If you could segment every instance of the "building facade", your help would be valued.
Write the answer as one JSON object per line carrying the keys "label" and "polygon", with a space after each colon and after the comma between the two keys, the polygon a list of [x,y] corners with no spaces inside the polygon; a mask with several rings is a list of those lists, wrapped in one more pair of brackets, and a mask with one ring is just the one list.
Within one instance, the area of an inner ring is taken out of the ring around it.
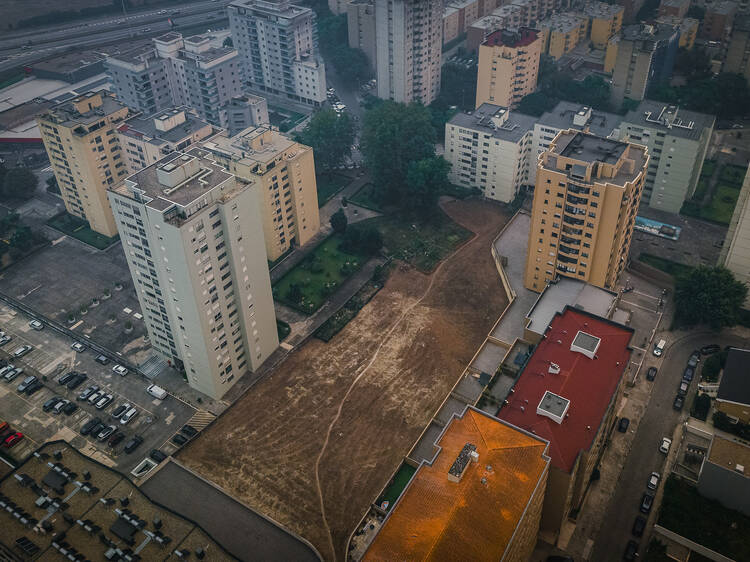
{"label": "building facade", "polygon": [[623,119],[620,130],[620,140],[646,146],[650,156],[641,203],[666,212],[679,213],[684,201],[692,196],[695,191],[714,128],[715,116],[685,110],[659,102],[644,100],[637,108],[629,112]]}
{"label": "building facade", "polygon": [[378,97],[403,103],[418,102],[428,106],[438,96],[440,89],[442,42],[442,21],[443,5],[441,0],[375,0],[377,93]]}
{"label": "building facade", "polygon": [[151,165],[174,151],[182,151],[193,144],[210,136],[214,133],[214,128],[208,123],[199,119],[189,108],[182,107],[163,111],[151,116],[138,115],[129,118],[117,127],[117,134],[129,175],[134,174],[143,168]]}
{"label": "building facade", "polygon": [[690,0],[662,0],[659,6],[658,16],[670,16],[680,18],[685,17],[690,6]]}
{"label": "building facade", "polygon": [[[733,273],[738,280],[750,285],[750,167],[745,176],[742,188],[734,210],[727,234],[719,258],[719,264],[723,265]],[[744,308],[750,309],[750,295],[745,300]]]}
{"label": "building facade", "polygon": [[225,108],[227,119],[227,124],[230,134],[234,134],[249,127],[267,125],[270,123],[268,110],[267,100],[262,97],[249,94],[244,94],[232,98]]}
{"label": "building facade", "polygon": [[646,98],[651,88],[668,82],[671,77],[679,42],[679,29],[663,24],[651,25],[639,24],[623,28],[622,35],[617,43],[612,79],[611,100],[613,107],[619,108],[625,99],[640,100]]}
{"label": "building facade", "polygon": [[538,292],[558,276],[572,277],[603,288],[612,289],[627,262],[635,219],[641,195],[648,162],[647,152],[644,147],[604,138],[574,130],[559,133],[546,152],[539,157],[533,203],[524,283],[526,288]]}
{"label": "building facade", "polygon": [[219,399],[248,371],[255,371],[278,346],[274,307],[263,236],[257,186],[239,181],[214,160],[211,154],[196,146],[185,152],[176,152],[131,176],[121,185],[110,190],[109,194],[128,263],[153,348],[185,371],[189,385],[214,399]]}
{"label": "building facade", "polygon": [[744,15],[736,18],[734,24],[727,48],[726,57],[724,63],[723,72],[730,72],[740,74],[750,83],[750,15]]}
{"label": "building facade", "polygon": [[105,90],[81,95],[70,100],[53,106],[37,117],[37,124],[64,202],[67,212],[88,222],[92,230],[110,238],[117,234],[117,229],[107,195],[107,189],[122,182],[127,174],[126,160],[123,156],[116,129],[129,115],[129,109]]}
{"label": "building facade", "polygon": [[750,447],[738,441],[726,439],[714,434],[708,453],[703,458],[698,479],[697,488],[702,496],[717,500],[724,506],[741,512],[750,517]]}
{"label": "building facade", "polygon": [[445,137],[445,157],[452,165],[449,174],[450,181],[461,186],[479,189],[485,197],[507,203],[513,201],[523,186],[527,185],[531,161],[534,118],[518,113],[513,113],[507,108],[491,104],[484,104],[470,115],[462,112],[457,114],[446,124]]}
{"label": "building facade", "polygon": [[216,48],[212,46],[208,37],[197,35],[186,38],[175,32],[170,32],[153,39],[153,44],[108,57],[105,65],[114,91],[123,103],[148,115],[178,106],[187,106],[193,108],[201,118],[214,125],[224,127],[228,124],[225,107],[234,97],[242,94],[241,66],[237,50],[225,47]]}
{"label": "building facade", "polygon": [[303,247],[319,230],[320,226],[313,149],[296,142],[280,132],[264,127],[247,129],[231,137],[223,132],[202,143],[202,148],[210,153],[214,159],[243,181],[250,182],[257,186],[262,226],[268,260],[273,262],[295,245]]}
{"label": "building facade", "polygon": [[624,12],[624,7],[614,4],[609,4],[602,2],[589,2],[584,9],[584,15],[588,18],[589,24],[588,36],[596,49],[605,49],[610,38],[621,31]]}
{"label": "building facade", "polygon": [[534,92],[537,83],[542,41],[537,31],[527,28],[522,28],[517,31],[499,30],[489,35],[479,48],[476,103],[477,108],[486,103],[515,108],[524,96]]}
{"label": "building facade", "polygon": [[729,38],[732,28],[734,19],[737,9],[737,4],[730,0],[714,1],[707,6],[704,18],[701,26],[700,33],[701,37],[708,40],[719,41],[723,41]]}
{"label": "building facade", "polygon": [[318,108],[326,99],[325,65],[319,54],[315,13],[309,8],[295,5],[286,0],[276,2],[265,0],[236,0],[227,6],[231,33],[242,62],[245,85],[253,91],[266,95],[276,96],[289,101]]}
{"label": "building facade", "polygon": [[352,48],[359,48],[364,52],[373,70],[376,70],[377,59],[376,44],[375,9],[374,0],[352,0],[347,7],[347,22],[349,46]]}
{"label": "building facade", "polygon": [[589,22],[587,18],[581,14],[573,13],[559,13],[551,16],[540,23],[539,26],[542,36],[543,46],[543,51],[552,57],[557,59],[570,52],[580,43],[586,40]]}

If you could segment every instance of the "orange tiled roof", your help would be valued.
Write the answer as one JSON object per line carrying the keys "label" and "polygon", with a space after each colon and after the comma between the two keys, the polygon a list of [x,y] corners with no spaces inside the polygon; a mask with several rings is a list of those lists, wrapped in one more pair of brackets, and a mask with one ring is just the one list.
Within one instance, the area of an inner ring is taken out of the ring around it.
{"label": "orange tiled roof", "polygon": [[[545,478],[549,459],[545,454],[547,442],[473,409],[467,409],[462,418],[454,418],[438,442],[441,449],[432,465],[425,464],[418,470],[363,557],[365,561],[394,560],[464,560],[497,562],[502,556],[540,480]],[[475,445],[479,458],[477,463],[470,463],[459,483],[448,480],[448,471],[467,441]]]}

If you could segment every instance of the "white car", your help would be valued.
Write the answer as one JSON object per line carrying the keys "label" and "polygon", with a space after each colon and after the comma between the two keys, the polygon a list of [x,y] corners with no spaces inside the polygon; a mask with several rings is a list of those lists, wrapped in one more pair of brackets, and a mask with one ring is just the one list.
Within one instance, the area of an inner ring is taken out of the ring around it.
{"label": "white car", "polygon": [[660,479],[660,474],[657,472],[652,472],[648,480],[647,484],[647,488],[652,490],[656,490],[658,487]]}
{"label": "white car", "polygon": [[120,424],[125,425],[129,423],[133,418],[137,416],[137,412],[138,413],[136,408],[130,408],[127,412],[122,415],[120,419]]}
{"label": "white car", "polygon": [[86,348],[82,343],[78,342],[74,342],[71,346],[71,349],[75,350],[77,352],[84,352]]}
{"label": "white car", "polygon": [[16,348],[13,352],[13,356],[17,358],[21,357],[27,354],[33,350],[33,347],[30,345],[23,345]]}
{"label": "white car", "polygon": [[35,319],[29,322],[29,326],[35,330],[41,330],[44,328],[44,324],[38,320]]}
{"label": "white car", "polygon": [[12,340],[11,336],[5,334],[1,336],[0,337],[0,346],[4,345]]}
{"label": "white car", "polygon": [[666,437],[663,437],[661,444],[659,448],[660,452],[665,453],[663,454],[668,454],[669,450],[671,446],[672,440]]}
{"label": "white car", "polygon": [[124,376],[128,374],[128,369],[122,365],[116,364],[112,369],[113,372],[120,375],[120,376]]}

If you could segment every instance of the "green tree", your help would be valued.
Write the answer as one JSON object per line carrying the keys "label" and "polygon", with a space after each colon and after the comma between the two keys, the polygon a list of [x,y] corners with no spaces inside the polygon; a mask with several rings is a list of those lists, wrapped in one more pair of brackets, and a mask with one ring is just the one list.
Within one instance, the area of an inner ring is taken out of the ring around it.
{"label": "green tree", "polygon": [[3,181],[2,192],[3,196],[10,199],[20,199],[24,200],[32,198],[38,182],[36,175],[27,168],[11,168],[6,171]]}
{"label": "green tree", "polygon": [[374,185],[378,186],[378,194],[384,201],[397,202],[401,200],[407,188],[407,174],[410,163],[434,156],[436,133],[432,125],[430,113],[424,106],[413,104],[408,105],[387,101],[376,106],[365,114],[361,142],[361,149],[368,167],[372,173]]}
{"label": "green tree", "polygon": [[743,283],[735,279],[732,273],[724,267],[716,267],[698,266],[685,275],[677,277],[674,296],[675,310],[674,323],[679,327],[689,327],[699,324],[707,324],[715,330],[734,325],[739,321],[739,312],[747,295],[748,289]]}
{"label": "green tree", "polygon": [[374,255],[382,248],[383,244],[382,236],[379,230],[373,226],[368,226],[362,230],[360,238],[360,247],[361,251],[369,255]]}
{"label": "green tree", "polygon": [[295,283],[291,283],[287,292],[286,298],[295,303],[300,303],[303,297],[303,293],[301,288],[299,284]]}
{"label": "green tree", "polygon": [[316,165],[325,172],[329,172],[342,163],[346,157],[351,156],[351,148],[356,134],[354,122],[347,113],[339,115],[332,109],[325,109],[314,114],[302,132],[296,138],[302,143],[310,146],[314,149]]}
{"label": "green tree", "polygon": [[744,77],[740,74],[728,73],[723,73],[717,76],[688,81],[687,85],[680,87],[663,86],[652,89],[649,94],[650,99],[678,105],[684,108],[710,114],[714,114],[723,119],[729,119],[750,114],[750,90]]}
{"label": "green tree", "polygon": [[24,252],[28,251],[34,245],[34,236],[31,230],[28,226],[23,225],[16,227],[15,231],[9,241],[10,248]]}
{"label": "green tree", "polygon": [[339,210],[334,213],[331,217],[329,221],[334,232],[340,234],[344,233],[346,231],[348,222],[346,215],[341,207]]}
{"label": "green tree", "polygon": [[523,97],[519,104],[518,111],[524,114],[538,117],[554,108],[558,100],[551,98],[543,92],[534,92]]}
{"label": "green tree", "polygon": [[697,19],[701,21],[705,18],[705,14],[706,10],[705,7],[700,6],[695,4],[691,4],[688,10],[686,16],[692,18]]}
{"label": "green tree", "polygon": [[232,37],[231,36],[226,38],[225,39],[222,44],[224,48],[225,47],[233,48],[234,46]]}
{"label": "green tree", "polygon": [[409,166],[407,173],[407,188],[404,195],[404,206],[407,210],[423,216],[431,214],[435,208],[439,194],[450,185],[447,176],[451,165],[441,156],[434,156],[413,162]]}
{"label": "green tree", "polygon": [[441,84],[440,93],[436,102],[446,106],[450,106],[454,105],[463,110],[473,110],[475,105],[476,98],[477,78],[477,66],[472,66],[468,68],[462,64],[448,63],[442,66],[441,73]]}

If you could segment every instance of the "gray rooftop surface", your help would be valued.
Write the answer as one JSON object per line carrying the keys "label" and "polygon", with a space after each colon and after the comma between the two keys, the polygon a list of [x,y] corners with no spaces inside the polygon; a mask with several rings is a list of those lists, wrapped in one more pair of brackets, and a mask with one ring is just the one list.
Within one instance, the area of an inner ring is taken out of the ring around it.
{"label": "gray rooftop surface", "polygon": [[434,419],[445,425],[451,420],[454,414],[460,415],[466,407],[467,403],[458,399],[451,395],[450,395],[436,415]]}
{"label": "gray rooftop surface", "polygon": [[530,321],[527,329],[539,334],[543,334],[557,312],[562,312],[565,306],[569,305],[593,314],[606,318],[617,297],[616,293],[577,280],[562,277],[554,284],[549,285],[539,296],[537,300],[528,312],[527,316]]}
{"label": "gray rooftop surface", "polygon": [[[716,116],[687,110],[661,102],[649,100],[643,100],[636,109],[629,111],[621,121],[624,123],[665,132],[669,135],[694,140],[698,140],[704,129],[708,127],[713,128]],[[692,123],[692,129],[674,125],[679,122],[685,125]],[[676,110],[676,114],[671,113]]]}
{"label": "gray rooftop surface", "polygon": [[747,366],[750,361],[750,350],[731,348],[728,353],[722,376],[716,398],[742,404],[750,404],[750,376],[748,376]]}
{"label": "gray rooftop surface", "polygon": [[408,456],[410,458],[418,463],[423,460],[430,461],[435,457],[435,442],[443,430],[443,429],[433,421],[430,424],[425,432]]}
{"label": "gray rooftop surface", "polygon": [[625,151],[628,145],[626,143],[597,136],[589,135],[578,132],[573,134],[561,133],[554,146],[554,153],[569,158],[589,163],[600,162],[611,164],[616,164]]}
{"label": "gray rooftop surface", "polygon": [[130,50],[116,54],[111,55],[106,61],[120,61],[131,64],[138,64],[144,62],[144,59],[150,59],[161,60],[157,57],[155,46],[151,43],[141,45]]}
{"label": "gray rooftop surface", "polygon": [[142,484],[141,489],[153,500],[197,523],[229,552],[241,560],[288,561],[317,561],[321,559],[313,548],[278,525],[235,500],[223,491],[197,476],[171,458],[165,465]]}
{"label": "gray rooftop surface", "polygon": [[485,341],[476,357],[470,366],[475,369],[492,375],[496,372],[508,350],[490,341]]}
{"label": "gray rooftop surface", "polygon": [[622,39],[632,41],[658,41],[668,39],[678,32],[677,28],[664,24],[651,25],[645,24],[635,24],[622,27]]}
{"label": "gray rooftop surface", "polygon": [[102,105],[83,113],[79,113],[75,108],[73,103],[77,97],[60,103],[52,107],[45,113],[54,114],[58,119],[62,120],[62,124],[69,127],[79,124],[86,125],[101,120],[103,116],[112,114],[126,107],[125,105],[116,100],[116,98],[106,90],[91,93],[100,93],[102,97]]}
{"label": "gray rooftop surface", "polygon": [[[564,129],[572,128],[581,130],[580,126],[574,125],[573,119],[576,114],[583,109],[582,105],[577,104],[565,101],[561,101],[551,111],[543,113],[537,120],[541,125],[552,127],[563,130]],[[593,110],[591,116],[587,122],[590,132],[599,136],[607,137],[615,129],[619,126],[623,118],[619,115],[601,111]]]}
{"label": "gray rooftop surface", "polygon": [[[125,123],[129,129],[123,133],[129,135],[132,133],[140,133],[153,139],[151,143],[156,145],[160,145],[166,142],[173,143],[177,143],[190,136],[196,132],[207,126],[207,122],[203,121],[190,113],[190,109],[186,107],[179,107],[177,108],[164,110],[149,116],[138,115],[126,120]],[[169,116],[180,111],[185,111],[186,121],[178,125],[167,131],[163,131],[156,128],[153,120],[163,115]]]}
{"label": "gray rooftop surface", "polygon": [[450,124],[458,126],[487,134],[495,138],[517,143],[526,133],[534,128],[537,118],[520,113],[511,111],[505,123],[500,127],[493,126],[491,118],[501,110],[508,111],[508,109],[494,104],[484,103],[472,113],[460,112],[449,121]]}

